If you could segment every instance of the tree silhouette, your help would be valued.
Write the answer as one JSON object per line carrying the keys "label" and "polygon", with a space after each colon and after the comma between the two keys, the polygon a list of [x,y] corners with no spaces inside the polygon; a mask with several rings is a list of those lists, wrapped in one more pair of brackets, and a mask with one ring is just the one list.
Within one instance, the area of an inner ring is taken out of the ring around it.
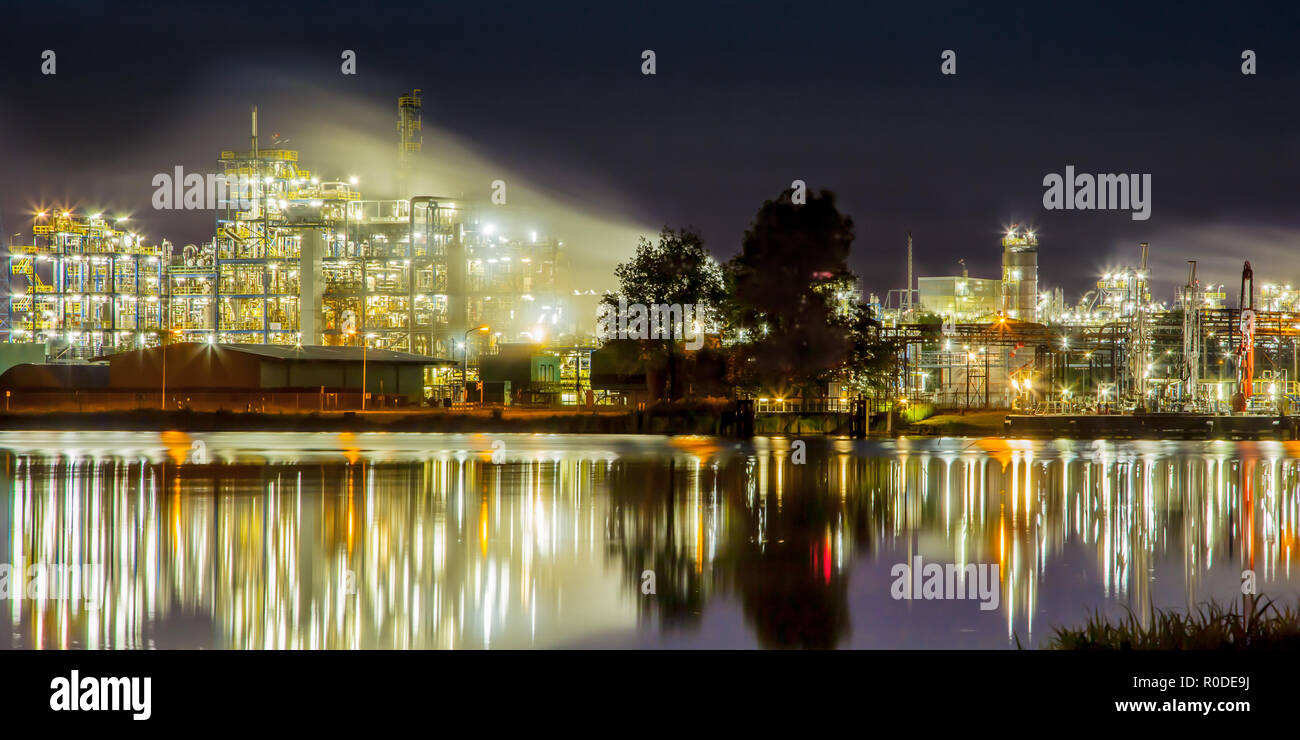
{"label": "tree silhouette", "polygon": [[865,308],[853,300],[856,278],[846,264],[854,236],[853,220],[837,210],[834,193],[825,190],[809,196],[805,204],[793,203],[793,190],[787,189],[779,198],[765,202],[745,236],[740,254],[727,265],[732,293],[727,312],[739,343],[733,374],[738,383],[754,389],[785,393],[805,391],[820,395],[813,387],[837,377],[853,353],[856,329],[867,316]]}
{"label": "tree silhouette", "polygon": [[[657,305],[694,305],[705,314],[699,330],[710,324],[719,304],[725,300],[725,286],[722,268],[708,253],[700,236],[689,229],[675,230],[664,227],[656,243],[642,237],[632,258],[616,267],[615,273],[620,285],[619,294],[605,297],[604,303],[617,308],[620,295],[628,304]],[[668,363],[667,397],[672,400],[679,397],[676,341],[684,339],[690,328],[683,322],[669,326],[669,336],[646,340],[641,345],[646,348],[646,359],[666,355]],[[650,389],[657,395],[663,389]]]}

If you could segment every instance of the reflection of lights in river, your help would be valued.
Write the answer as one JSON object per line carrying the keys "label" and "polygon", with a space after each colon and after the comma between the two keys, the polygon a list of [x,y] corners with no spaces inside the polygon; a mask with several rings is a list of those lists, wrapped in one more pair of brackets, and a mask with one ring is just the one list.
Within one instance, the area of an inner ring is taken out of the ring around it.
{"label": "reflection of lights in river", "polygon": [[[1188,604],[1231,593],[1241,569],[1254,564],[1264,585],[1291,584],[1300,480],[1295,444],[1195,444],[913,440],[902,443],[810,442],[805,465],[792,461],[790,440],[757,440],[740,448],[714,440],[496,435],[168,435],[123,435],[121,457],[111,456],[112,443],[86,434],[76,440],[0,434],[5,481],[0,482],[0,549],[10,561],[103,562],[107,591],[104,609],[92,612],[73,602],[10,600],[3,610],[26,646],[171,646],[184,639],[214,640],[222,647],[510,647],[575,644],[591,634],[657,626],[670,603],[695,616],[716,596],[736,596],[763,643],[791,634],[787,625],[762,626],[776,616],[764,594],[797,600],[835,632],[835,600],[845,600],[860,624],[851,638],[870,639],[872,620],[889,619],[887,591],[861,590],[871,575],[916,552],[930,561],[998,564],[1003,598],[996,631],[1024,639],[1045,628],[1044,604],[1087,598],[1089,609],[1117,601],[1146,619],[1152,600],[1183,597]],[[642,569],[656,570],[660,599],[644,599],[638,589]],[[178,464],[201,442],[213,453],[214,465]],[[210,621],[186,638],[167,625],[180,618]],[[492,463],[492,441],[506,439],[507,463]]]}

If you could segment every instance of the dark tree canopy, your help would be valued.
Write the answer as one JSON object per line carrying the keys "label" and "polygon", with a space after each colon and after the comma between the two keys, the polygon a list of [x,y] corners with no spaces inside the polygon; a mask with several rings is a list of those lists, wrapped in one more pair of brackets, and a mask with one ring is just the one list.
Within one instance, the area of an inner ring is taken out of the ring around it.
{"label": "dark tree canopy", "polygon": [[[880,342],[874,319],[859,297],[856,277],[847,265],[855,233],[852,219],[839,211],[830,190],[810,194],[806,203],[794,203],[792,189],[763,204],[745,235],[740,252],[723,269],[711,259],[699,235],[690,230],[663,229],[656,243],[642,237],[632,258],[615,269],[621,293],[605,297],[606,305],[617,307],[621,298],[628,304],[690,304],[707,307],[708,324],[724,324],[727,379],[732,391],[821,396],[828,381],[842,381],[855,391],[881,390],[890,375],[893,352]],[[679,357],[672,339],[660,338],[639,342],[643,364],[666,360],[668,398],[677,398]],[[649,389],[658,396],[658,381]]]}
{"label": "dark tree canopy", "polygon": [[[642,237],[632,258],[616,267],[615,274],[619,281],[620,293],[603,299],[608,306],[618,307],[620,296],[627,304],[695,306],[695,319],[701,320],[697,330],[703,332],[716,314],[718,306],[726,300],[726,293],[723,270],[709,254],[699,235],[688,229],[676,231],[666,227],[661,232],[656,243]],[[666,355],[667,371],[667,397],[674,400],[679,394],[678,372],[679,356],[675,343],[694,333],[684,320],[677,324],[670,324],[668,337],[642,341],[645,360]],[[651,388],[656,394],[662,389]]]}
{"label": "dark tree canopy", "polygon": [[[687,229],[677,231],[664,227],[656,243],[642,237],[630,261],[618,265],[615,270],[621,293],[628,303],[639,303],[644,305],[667,304],[690,304],[716,307],[724,298],[725,290],[721,268],[708,253],[699,235]],[[617,305],[618,296],[606,297],[606,302]]]}
{"label": "dark tree canopy", "polygon": [[838,211],[833,193],[824,190],[810,195],[803,205],[792,202],[793,190],[786,190],[778,199],[765,202],[743,240],[741,253],[728,264],[733,292],[729,315],[743,347],[736,379],[744,384],[779,392],[807,389],[837,377],[854,349],[854,331],[860,309],[852,298],[856,280],[847,263],[854,234],[852,219]]}

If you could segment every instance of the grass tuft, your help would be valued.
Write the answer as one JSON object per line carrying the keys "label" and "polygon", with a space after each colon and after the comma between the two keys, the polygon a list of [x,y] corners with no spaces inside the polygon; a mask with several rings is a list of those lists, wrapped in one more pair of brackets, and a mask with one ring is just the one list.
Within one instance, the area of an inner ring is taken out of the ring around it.
{"label": "grass tuft", "polygon": [[1047,648],[1061,650],[1300,650],[1300,611],[1290,606],[1280,609],[1270,600],[1251,599],[1239,609],[1235,602],[1227,606],[1211,601],[1190,612],[1181,610],[1156,610],[1145,628],[1130,608],[1125,617],[1113,622],[1097,611],[1081,629],[1056,627]]}

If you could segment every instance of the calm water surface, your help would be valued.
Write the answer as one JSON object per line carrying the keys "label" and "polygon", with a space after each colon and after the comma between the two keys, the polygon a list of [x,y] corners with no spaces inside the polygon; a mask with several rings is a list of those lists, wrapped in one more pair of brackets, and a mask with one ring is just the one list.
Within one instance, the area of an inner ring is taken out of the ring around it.
{"label": "calm water surface", "polygon": [[[789,439],[556,435],[133,433],[0,432],[0,562],[14,565],[0,610],[0,648],[419,648],[684,647],[1003,648],[1044,644],[1055,625],[1082,623],[1095,610],[1117,615],[1239,597],[1242,569],[1254,569],[1261,593],[1295,603],[1300,442],[1044,442],[959,438],[891,441],[807,440],[806,462],[795,464]],[[998,564],[999,606],[987,611],[971,600],[896,600],[891,568],[919,556],[927,563]],[[17,598],[24,565],[96,564],[102,605],[69,599]],[[654,571],[654,594],[642,594],[645,571]]]}

